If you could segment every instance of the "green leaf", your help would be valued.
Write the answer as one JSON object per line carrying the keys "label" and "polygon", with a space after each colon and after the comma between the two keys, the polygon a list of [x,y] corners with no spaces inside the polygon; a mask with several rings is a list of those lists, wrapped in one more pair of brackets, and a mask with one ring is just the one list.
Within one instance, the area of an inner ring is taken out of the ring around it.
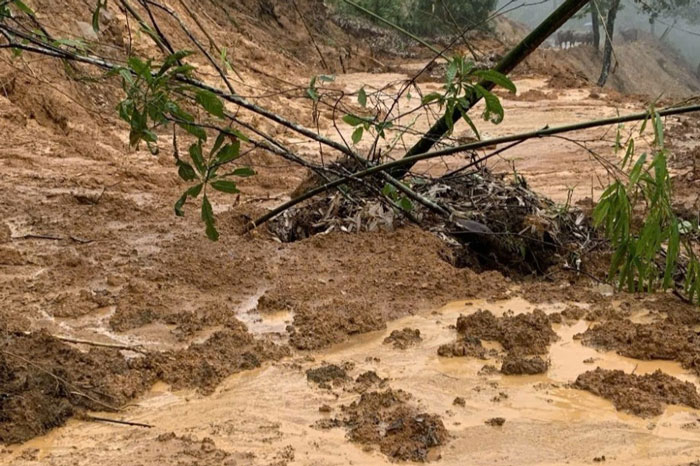
{"label": "green leaf", "polygon": [[178,122],[177,124],[189,133],[196,137],[201,141],[205,141],[207,139],[207,135],[206,131],[202,128],[193,124],[182,122]]}
{"label": "green leaf", "polygon": [[362,107],[366,107],[367,105],[367,95],[365,90],[363,86],[358,93],[358,102]]}
{"label": "green leaf", "polygon": [[149,82],[151,81],[151,71],[150,64],[141,60],[137,57],[133,56],[128,59],[127,63],[134,73],[140,76]]}
{"label": "green leaf", "polygon": [[323,82],[331,82],[335,81],[335,76],[331,75],[321,75],[317,78]]}
{"label": "green leaf", "polygon": [[17,8],[21,11],[32,17],[36,16],[35,15],[34,11],[30,8],[23,2],[20,0],[14,0],[14,3]]}
{"label": "green leaf", "polygon": [[106,4],[107,0],[97,0],[96,6],[92,16],[92,27],[95,33],[99,33],[99,22],[100,12],[103,7],[106,7]]}
{"label": "green leaf", "polygon": [[225,119],[224,108],[223,103],[216,94],[207,90],[199,90],[196,95],[195,100],[209,113],[220,118]]}
{"label": "green leaf", "polygon": [[202,204],[201,217],[204,222],[206,226],[206,234],[209,239],[216,242],[219,238],[219,234],[215,227],[215,221],[212,207],[206,195],[205,195],[203,199]]}
{"label": "green leaf", "polygon": [[177,63],[183,59],[193,54],[194,52],[186,50],[181,50],[183,51],[178,51],[168,56],[162,65],[157,75],[162,75],[175,65]]}
{"label": "green leaf", "polygon": [[206,172],[206,168],[203,157],[202,153],[202,149],[201,140],[196,143],[192,144],[189,148],[189,153],[191,157],[198,172],[203,176],[204,176]]}
{"label": "green leaf", "polygon": [[210,151],[210,156],[217,152],[221,147],[222,146],[224,141],[225,141],[226,134],[224,132],[220,132],[211,150]]}
{"label": "green leaf", "polygon": [[241,192],[237,189],[237,186],[235,182],[227,180],[217,180],[213,182],[212,181],[211,186],[216,190],[227,193],[237,193]]}
{"label": "green leaf", "polygon": [[484,119],[493,123],[498,124],[502,122],[504,117],[504,110],[498,97],[477,83],[474,88],[484,99],[486,105],[486,109],[483,115]]}
{"label": "green leaf", "polygon": [[253,176],[257,174],[252,168],[248,167],[243,167],[237,169],[233,171],[232,175],[234,176],[241,177],[248,177]]}
{"label": "green leaf", "polygon": [[203,188],[203,184],[199,184],[190,188],[186,191],[182,195],[175,204],[174,209],[176,215],[180,217],[184,216],[184,212],[183,207],[188,197],[195,198],[199,195]]}
{"label": "green leaf", "polygon": [[435,92],[434,92],[424,96],[422,100],[422,105],[426,105],[434,101],[439,100],[443,98],[442,94]]}
{"label": "green leaf", "polygon": [[409,212],[413,210],[413,204],[410,200],[410,199],[406,197],[402,197],[399,202],[399,207],[403,210],[407,212]]}
{"label": "green leaf", "polygon": [[240,156],[240,141],[235,141],[234,143],[225,145],[216,156],[216,164],[224,164],[234,160]]}
{"label": "green leaf", "polygon": [[354,144],[358,144],[362,139],[364,132],[364,130],[362,126],[358,126],[353,132],[351,137]]}
{"label": "green leaf", "polygon": [[354,127],[355,126],[361,125],[365,124],[368,121],[359,117],[351,114],[347,114],[341,118],[346,123]]}
{"label": "green leaf", "polygon": [[506,89],[512,93],[516,93],[517,89],[514,83],[505,75],[501,73],[494,70],[479,70],[472,73],[477,76],[484,81],[491,82]]}
{"label": "green leaf", "polygon": [[191,181],[197,178],[196,172],[193,167],[189,164],[179,159],[176,163],[178,167],[178,175],[185,181]]}

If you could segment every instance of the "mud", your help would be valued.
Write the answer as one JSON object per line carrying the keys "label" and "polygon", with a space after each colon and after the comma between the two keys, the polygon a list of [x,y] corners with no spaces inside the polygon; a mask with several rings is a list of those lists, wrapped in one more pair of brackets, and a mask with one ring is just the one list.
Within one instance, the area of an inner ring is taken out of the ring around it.
{"label": "mud", "polygon": [[488,311],[480,311],[466,316],[462,316],[457,320],[456,329],[461,335],[472,336],[480,339],[499,342],[506,351],[518,354],[546,354],[551,343],[557,340],[557,335],[553,330],[549,319],[545,313],[540,310],[525,314],[509,315],[498,318]]}
{"label": "mud", "polygon": [[[640,323],[634,323],[629,320],[613,320],[595,325],[576,337],[581,339],[583,344],[603,349],[616,351],[620,354],[628,357],[645,360],[652,360],[656,359],[677,361],[686,368],[700,375],[700,341],[697,333],[694,329],[668,321],[661,321],[648,324]],[[673,321],[679,317],[671,318]]]}
{"label": "mud", "polygon": [[137,359],[125,360],[117,351],[106,349],[92,349],[88,352],[83,353],[43,332],[30,335],[4,333],[0,334],[0,424],[0,443],[9,444],[25,441],[64,424],[67,419],[77,413],[87,410],[116,410],[129,400],[145,392],[155,380],[152,375],[140,370],[141,361]]}
{"label": "mud", "polygon": [[307,380],[326,387],[330,387],[331,382],[333,385],[345,383],[349,378],[345,369],[337,365],[331,364],[327,365],[324,365],[317,368],[307,370],[306,372]]}
{"label": "mud", "polygon": [[530,358],[525,357],[511,353],[509,353],[504,360],[501,367],[501,372],[506,375],[533,375],[545,373],[549,367],[549,363],[540,357],[537,356]]}
{"label": "mud", "polygon": [[441,419],[435,415],[422,413],[410,404],[411,396],[400,390],[390,389],[382,392],[372,392],[363,394],[359,400],[343,407],[343,424],[349,429],[348,438],[354,442],[378,447],[382,453],[397,461],[418,461],[422,462],[439,459],[439,454],[434,450],[448,441],[448,433]]}
{"label": "mud", "polygon": [[394,331],[384,340],[384,344],[390,344],[397,349],[404,350],[412,346],[418,345],[422,340],[419,329],[405,328],[399,331]]}
{"label": "mud", "polygon": [[661,415],[667,405],[685,405],[696,409],[700,408],[700,397],[694,384],[689,382],[683,382],[658,370],[651,374],[640,375],[628,374],[619,370],[612,371],[599,368],[580,375],[572,385],[576,388],[585,390],[612,401],[616,408],[641,417],[651,417]]}

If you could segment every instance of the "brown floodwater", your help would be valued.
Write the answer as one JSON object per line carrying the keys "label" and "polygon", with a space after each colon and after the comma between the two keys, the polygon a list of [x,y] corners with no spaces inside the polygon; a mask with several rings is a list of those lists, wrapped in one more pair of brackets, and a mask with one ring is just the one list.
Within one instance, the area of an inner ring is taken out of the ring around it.
{"label": "brown floodwater", "polygon": [[[507,311],[529,312],[535,307],[518,297],[504,302],[458,301],[432,313],[411,316],[389,323],[386,330],[361,335],[327,350],[314,352],[235,375],[223,382],[213,395],[204,397],[190,391],[172,392],[167,385],[157,384],[148,395],[123,411],[117,418],[154,425],[146,429],[74,420],[49,434],[0,452],[0,463],[9,464],[93,465],[98,464],[166,464],[183,460],[158,447],[158,435],[171,432],[200,440],[210,437],[218,449],[231,453],[239,464],[274,464],[282,451],[293,451],[294,460],[289,463],[302,465],[391,464],[382,453],[347,441],[345,428],[323,430],[312,427],[317,421],[338,412],[341,405],[350,403],[359,396],[354,391],[322,390],[307,381],[305,370],[325,363],[354,363],[353,375],[369,370],[389,379],[388,386],[411,393],[421,410],[440,415],[452,438],[432,456],[441,458],[438,464],[461,465],[523,464],[528,465],[592,464],[595,458],[605,457],[607,463],[636,465],[685,464],[700,458],[700,436],[687,426],[699,418],[697,410],[670,406],[657,418],[643,419],[616,411],[610,402],[586,392],[567,387],[578,375],[597,366],[642,374],[659,370],[696,384],[698,379],[673,362],[635,360],[581,346],[572,336],[585,330],[589,322],[554,326],[560,338],[550,349],[551,366],[547,374],[535,376],[478,375],[481,368],[491,362],[470,358],[440,358],[436,348],[455,339],[453,325],[459,315],[486,308],[498,316]],[[408,327],[420,329],[423,341],[403,351],[382,343],[391,331]],[[257,329],[277,332],[289,316],[281,315],[255,315]],[[496,416],[507,419],[503,427],[490,427],[484,422]],[[564,306],[539,307],[548,313],[562,310]],[[330,415],[318,412],[321,405],[332,407]],[[456,396],[465,399],[464,407],[452,404]]]}

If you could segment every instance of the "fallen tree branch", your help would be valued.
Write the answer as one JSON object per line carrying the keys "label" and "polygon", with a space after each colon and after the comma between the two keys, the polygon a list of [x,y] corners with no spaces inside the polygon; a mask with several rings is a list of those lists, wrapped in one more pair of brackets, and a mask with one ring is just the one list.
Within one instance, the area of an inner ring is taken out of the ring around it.
{"label": "fallen tree branch", "polygon": [[[50,336],[61,341],[69,343],[86,345],[90,346],[107,348],[120,350],[124,350],[146,354],[146,352],[142,347],[105,343],[98,342],[54,335]],[[31,336],[33,332],[22,332],[26,336]]]}
{"label": "fallen tree branch", "polygon": [[[388,171],[395,167],[411,166],[417,162],[423,160],[450,155],[461,152],[479,149],[503,143],[509,143],[537,138],[598,127],[634,121],[645,120],[650,116],[648,112],[630,114],[630,115],[549,128],[549,126],[540,130],[485,140],[403,158],[369,168],[346,177],[338,179],[309,191],[303,195],[293,199],[255,220],[249,225],[249,229],[256,228],[288,209],[308,199],[328,190],[351,181],[360,179],[370,175]],[[656,112],[661,116],[668,116],[696,112],[700,112],[700,105],[682,107],[666,109]],[[484,161],[484,157],[477,161],[471,162],[466,168],[473,166]]]}
{"label": "fallen tree branch", "polygon": [[90,421],[110,423],[129,426],[148,428],[153,428],[153,425],[135,422],[117,420],[89,415],[85,415],[83,419]]}

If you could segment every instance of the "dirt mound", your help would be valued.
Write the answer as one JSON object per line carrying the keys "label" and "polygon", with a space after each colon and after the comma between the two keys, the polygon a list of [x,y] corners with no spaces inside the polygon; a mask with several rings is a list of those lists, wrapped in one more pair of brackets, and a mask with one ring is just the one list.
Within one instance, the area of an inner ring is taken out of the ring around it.
{"label": "dirt mound", "polygon": [[[551,266],[562,262],[571,251],[580,249],[593,233],[584,215],[576,209],[564,211],[549,200],[530,190],[522,177],[513,182],[503,174],[495,175],[484,169],[476,173],[456,174],[413,186],[416,193],[449,210],[451,214],[449,221],[417,202],[409,209],[413,218],[425,229],[439,234],[452,249],[446,256],[454,265],[479,270],[495,270],[505,273],[521,275],[546,272]],[[330,193],[284,212],[270,222],[269,228],[282,242],[293,242],[333,231],[358,232],[391,231],[409,223],[406,216],[377,196],[386,182],[376,178],[366,178],[363,183],[349,183],[354,199],[348,199],[343,193]],[[340,161],[338,171],[357,170],[356,162]],[[367,187],[371,183],[375,184],[374,190]],[[303,183],[313,186],[314,180]]]}
{"label": "dirt mound", "polygon": [[138,358],[127,360],[117,352],[109,349],[91,349],[88,353],[83,353],[55,339],[43,331],[32,335],[0,333],[0,443],[8,444],[22,442],[63,424],[67,418],[84,410],[115,410],[127,401],[144,392],[155,380],[151,374],[138,370],[141,362]]}
{"label": "dirt mound", "polygon": [[652,374],[641,375],[627,374],[619,370],[598,369],[579,375],[573,386],[610,400],[618,410],[626,411],[641,417],[650,417],[662,414],[667,404],[680,405],[685,405],[696,409],[700,408],[700,397],[697,392],[695,385],[689,382],[683,382],[658,370]]}
{"label": "dirt mound", "polygon": [[199,389],[204,393],[211,393],[223,379],[234,373],[259,367],[266,360],[277,360],[290,354],[289,348],[266,341],[257,339],[246,330],[245,326],[241,325],[238,329],[228,329],[216,332],[204,342],[192,344],[185,350],[155,354],[151,358],[152,362],[147,363],[146,368],[153,370],[159,379],[180,388],[195,387]]}
{"label": "dirt mound", "polygon": [[[634,95],[656,98],[660,95],[671,98],[690,97],[700,91],[700,80],[686,62],[672,49],[649,34],[640,32],[640,40],[633,42],[615,42],[615,62],[605,89],[611,89],[626,95]],[[525,65],[517,74],[524,73],[539,74],[550,76],[549,87],[563,89],[574,88],[578,89],[595,86],[602,67],[602,53],[598,53],[590,46],[578,46],[566,50],[550,49],[542,49],[537,51],[527,60]]]}
{"label": "dirt mound", "polygon": [[545,313],[539,310],[524,314],[508,315],[498,318],[488,311],[481,310],[467,316],[460,316],[457,321],[457,332],[464,336],[472,336],[483,340],[498,341],[506,351],[521,354],[529,355],[546,354],[551,343],[557,340],[557,335],[553,330],[549,319]]}
{"label": "dirt mound", "polygon": [[412,346],[419,344],[422,340],[420,330],[417,329],[405,328],[401,330],[395,330],[382,342],[385,344],[392,344],[394,348],[404,350]]}
{"label": "dirt mound", "polygon": [[400,390],[389,389],[382,392],[369,392],[362,395],[360,399],[347,406],[342,407],[344,417],[342,423],[349,429],[348,438],[353,442],[380,447],[380,451],[395,461],[426,461],[439,458],[433,450],[447,442],[448,434],[441,419],[435,415],[422,413],[409,404],[411,396]]}
{"label": "dirt mound", "polygon": [[585,332],[576,336],[586,345],[607,350],[613,350],[624,356],[646,360],[657,359],[678,361],[686,368],[700,374],[700,338],[695,331],[684,326],[666,321],[649,324],[634,323],[628,320],[610,320],[591,327]]}

